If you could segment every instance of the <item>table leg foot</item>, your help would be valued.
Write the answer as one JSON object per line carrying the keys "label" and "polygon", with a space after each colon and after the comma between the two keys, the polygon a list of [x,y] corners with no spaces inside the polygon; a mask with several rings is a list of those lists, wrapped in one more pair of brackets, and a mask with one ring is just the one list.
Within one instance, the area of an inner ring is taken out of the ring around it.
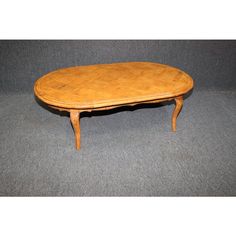
{"label": "table leg foot", "polygon": [[75,145],[77,150],[81,149],[80,148],[80,112],[78,111],[70,111],[70,119],[74,130],[75,136]]}
{"label": "table leg foot", "polygon": [[175,100],[175,106],[174,110],[172,114],[172,131],[175,132],[176,130],[176,123],[177,117],[180,112],[183,105],[183,96],[178,96],[180,97],[177,97],[173,100]]}

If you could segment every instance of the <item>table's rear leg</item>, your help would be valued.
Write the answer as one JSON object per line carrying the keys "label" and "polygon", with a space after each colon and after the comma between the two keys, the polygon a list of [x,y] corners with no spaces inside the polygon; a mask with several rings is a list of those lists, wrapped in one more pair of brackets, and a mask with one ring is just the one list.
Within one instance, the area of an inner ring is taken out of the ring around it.
{"label": "table's rear leg", "polygon": [[80,112],[78,111],[70,111],[70,118],[72,125],[74,129],[75,137],[75,143],[77,151],[79,148],[80,150]]}
{"label": "table's rear leg", "polygon": [[180,97],[177,97],[174,99],[176,104],[175,105],[175,106],[174,110],[172,114],[172,131],[174,131],[175,133],[176,129],[176,121],[177,117],[180,112],[183,105],[183,96],[178,96]]}

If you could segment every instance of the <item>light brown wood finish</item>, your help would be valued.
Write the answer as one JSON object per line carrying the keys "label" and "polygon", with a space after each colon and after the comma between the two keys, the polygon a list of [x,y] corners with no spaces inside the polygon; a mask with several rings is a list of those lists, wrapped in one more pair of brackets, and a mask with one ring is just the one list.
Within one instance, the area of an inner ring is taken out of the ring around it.
{"label": "light brown wood finish", "polygon": [[183,96],[178,96],[180,97],[177,97],[174,99],[176,104],[175,105],[174,112],[173,110],[172,117],[172,131],[175,132],[176,130],[176,123],[177,117],[182,108],[183,104]]}
{"label": "light brown wood finish", "polygon": [[77,150],[80,149],[80,112],[75,110],[71,110],[73,111],[70,111],[70,118],[72,125],[74,129],[75,135],[75,145]]}
{"label": "light brown wood finish", "polygon": [[50,106],[56,109],[70,112],[71,121],[75,132],[76,142],[76,148],[80,149],[80,135],[79,114],[84,111],[103,110],[107,110],[126,105],[134,105],[142,103],[156,103],[164,101],[175,100],[176,104],[172,117],[172,130],[176,131],[176,119],[181,109],[183,102],[183,95],[193,88],[193,81],[189,75],[182,71],[176,68],[161,64],[148,62],[123,62],[125,63],[102,64],[86,66],[80,66],[61,69],[52,72],[42,77],[36,81],[34,88],[35,95],[41,100]]}

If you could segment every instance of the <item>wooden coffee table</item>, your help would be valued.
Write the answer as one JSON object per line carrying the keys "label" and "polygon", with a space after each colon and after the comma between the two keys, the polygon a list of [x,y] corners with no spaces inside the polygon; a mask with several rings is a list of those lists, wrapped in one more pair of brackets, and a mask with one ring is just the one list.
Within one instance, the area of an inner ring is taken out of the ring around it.
{"label": "wooden coffee table", "polygon": [[36,81],[34,87],[34,91],[36,96],[51,107],[63,111],[68,111],[70,114],[70,119],[74,129],[75,135],[75,145],[78,150],[80,147],[80,113],[85,111],[102,110],[112,109],[117,107],[145,103],[157,103],[171,100],[175,100],[175,107],[172,116],[172,130],[176,132],[176,119],[183,105],[183,95],[190,91],[193,87],[193,80],[188,74],[178,69],[162,64],[147,62],[123,62],[125,63],[103,64],[72,67],[57,70],[43,76]]}

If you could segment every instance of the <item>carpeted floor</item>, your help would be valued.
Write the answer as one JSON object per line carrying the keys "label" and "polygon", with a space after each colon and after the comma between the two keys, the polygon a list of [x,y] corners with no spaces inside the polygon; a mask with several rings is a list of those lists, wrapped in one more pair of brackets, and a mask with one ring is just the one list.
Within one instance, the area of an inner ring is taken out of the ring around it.
{"label": "carpeted floor", "polygon": [[0,95],[0,196],[7,196],[236,196],[236,92],[212,91],[194,91],[191,96],[185,99],[183,109],[177,121],[177,133],[171,132],[171,116],[173,104],[162,106],[146,106],[135,109],[122,108],[111,112],[94,112],[91,116],[84,114],[81,119],[81,151],[76,151],[74,147],[74,134],[68,116],[55,114],[40,106],[35,100],[33,94],[16,94]]}

